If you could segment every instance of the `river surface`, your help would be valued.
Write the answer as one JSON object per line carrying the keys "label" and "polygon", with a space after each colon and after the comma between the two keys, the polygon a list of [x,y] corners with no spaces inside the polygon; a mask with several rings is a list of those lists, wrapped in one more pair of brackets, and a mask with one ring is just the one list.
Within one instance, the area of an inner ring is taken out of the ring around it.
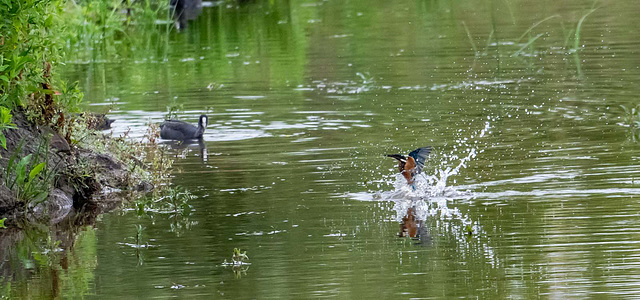
{"label": "river surface", "polygon": [[[51,280],[54,267],[17,265],[12,286],[14,295],[131,299],[156,298],[250,299],[323,298],[396,299],[419,298],[568,298],[637,296],[640,289],[640,138],[621,106],[635,107],[640,93],[640,4],[636,1],[527,0],[447,1],[413,0],[385,1],[244,1],[242,5],[206,1],[200,14],[181,32],[153,35],[134,42],[127,49],[68,59],[64,74],[85,92],[85,107],[115,119],[113,134],[141,140],[150,123],[162,122],[170,106],[181,120],[196,123],[201,113],[210,116],[203,143],[179,146],[165,145],[174,159],[172,185],[183,187],[195,196],[181,212],[151,210],[141,214],[128,207],[100,216],[95,223],[74,233],[75,245],[65,252],[64,268]],[[424,145],[434,150],[413,187],[406,185],[389,153],[405,154]],[[235,247],[247,252],[249,265],[229,266]],[[419,237],[399,237],[400,223],[417,226]]]}

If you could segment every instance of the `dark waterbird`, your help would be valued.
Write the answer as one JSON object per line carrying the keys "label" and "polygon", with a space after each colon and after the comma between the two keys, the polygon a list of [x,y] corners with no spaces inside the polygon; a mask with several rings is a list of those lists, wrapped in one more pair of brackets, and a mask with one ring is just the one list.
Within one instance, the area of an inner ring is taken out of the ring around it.
{"label": "dark waterbird", "polygon": [[179,140],[183,141],[186,140],[201,139],[207,124],[208,119],[206,115],[200,115],[198,125],[197,127],[191,124],[182,121],[176,120],[167,120],[160,125],[160,136],[162,139],[175,140]]}
{"label": "dark waterbird", "polygon": [[419,174],[424,166],[427,157],[430,153],[432,149],[429,145],[426,147],[422,147],[410,152],[408,156],[403,155],[399,154],[389,154],[385,156],[394,158],[399,161],[398,166],[399,171],[402,174],[409,184],[413,184],[415,175]]}

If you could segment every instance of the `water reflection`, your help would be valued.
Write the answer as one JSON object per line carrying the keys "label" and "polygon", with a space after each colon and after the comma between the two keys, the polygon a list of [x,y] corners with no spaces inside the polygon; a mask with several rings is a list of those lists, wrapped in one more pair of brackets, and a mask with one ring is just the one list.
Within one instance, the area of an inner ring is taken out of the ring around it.
{"label": "water reflection", "polygon": [[398,237],[409,237],[414,239],[418,241],[420,245],[427,246],[431,246],[432,240],[428,230],[424,223],[426,221],[419,218],[416,211],[416,207],[415,205],[408,208],[402,219],[400,223],[400,229],[398,233]]}
{"label": "water reflection", "polygon": [[[78,57],[67,63],[70,81],[79,80],[93,109],[114,103],[114,134],[141,137],[149,122],[162,122],[167,105],[183,104],[184,118],[193,121],[207,106],[216,108],[202,146],[166,147],[177,158],[174,181],[197,194],[189,213],[176,216],[167,209],[141,217],[134,210],[104,216],[98,231],[96,278],[95,294],[117,297],[198,297],[216,295],[227,298],[276,298],[322,296],[377,298],[430,297],[455,298],[537,297],[582,298],[592,295],[631,296],[638,289],[637,212],[638,178],[637,131],[629,130],[618,106],[636,107],[638,88],[637,38],[627,29],[639,25],[634,1],[610,1],[587,17],[582,25],[579,55],[563,45],[574,38],[577,23],[591,8],[592,2],[573,0],[551,2],[542,7],[519,0],[479,2],[439,1],[334,1],[291,2],[275,0],[205,7],[185,31],[165,35],[158,49],[126,43],[116,59]],[[434,145],[437,152],[412,190],[381,158],[382,150],[413,149],[424,144]],[[237,246],[247,250],[255,264],[239,281],[220,265]],[[145,264],[132,271],[134,252],[117,243],[130,242],[134,224],[143,224],[152,247],[142,250]],[[401,222],[409,235],[431,238],[418,248],[412,238],[397,239]]]}
{"label": "water reflection", "polygon": [[166,145],[176,153],[177,153],[176,157],[181,158],[185,158],[192,148],[197,148],[199,152],[199,156],[203,164],[207,163],[208,159],[208,153],[205,141],[202,139],[198,139],[196,140],[174,141],[162,141],[161,144]]}
{"label": "water reflection", "polygon": [[96,254],[96,238],[94,225],[98,212],[79,215],[71,214],[55,225],[32,227],[27,224],[23,224],[23,228],[4,229],[0,231],[0,290],[4,297],[25,299],[42,298],[81,297],[89,293],[91,289],[95,269],[97,265]]}
{"label": "water reflection", "polygon": [[188,26],[188,21],[195,20],[202,11],[202,0],[171,0],[170,4],[172,7],[172,11],[173,15],[176,20],[176,29],[180,31],[186,29]]}

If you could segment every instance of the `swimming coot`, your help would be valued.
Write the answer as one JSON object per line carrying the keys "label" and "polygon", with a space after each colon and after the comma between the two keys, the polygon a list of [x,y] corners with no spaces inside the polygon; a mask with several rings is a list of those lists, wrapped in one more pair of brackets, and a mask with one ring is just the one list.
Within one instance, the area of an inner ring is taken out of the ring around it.
{"label": "swimming coot", "polygon": [[160,131],[160,136],[162,139],[175,140],[185,140],[198,139],[202,138],[202,136],[207,125],[207,116],[202,114],[199,118],[198,126],[197,127],[191,124],[182,121],[176,120],[167,120],[160,125],[161,133]]}

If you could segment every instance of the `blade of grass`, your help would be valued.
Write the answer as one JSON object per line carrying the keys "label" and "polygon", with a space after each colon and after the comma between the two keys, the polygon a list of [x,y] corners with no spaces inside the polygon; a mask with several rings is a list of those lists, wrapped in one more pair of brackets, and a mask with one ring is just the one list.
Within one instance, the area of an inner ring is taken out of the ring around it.
{"label": "blade of grass", "polygon": [[527,29],[517,40],[517,42],[521,41],[524,37],[536,27],[543,23],[545,23],[544,22],[556,17],[559,17],[559,15],[553,15],[551,16],[546,18],[536,23]]}
{"label": "blade of grass", "polygon": [[577,51],[579,48],[580,43],[580,39],[581,27],[583,23],[587,16],[596,11],[598,9],[591,9],[589,12],[582,16],[582,17],[577,24],[574,39],[574,49]]}
{"label": "blade of grass", "polygon": [[515,52],[514,53],[512,56],[516,56],[520,55],[520,54],[524,49],[528,47],[532,44],[539,38],[545,34],[542,33],[540,34],[539,34],[535,37],[530,39],[528,42]]}
{"label": "blade of grass", "polygon": [[466,32],[469,39],[471,45],[476,56],[478,54],[477,47],[474,42],[471,34],[465,22],[463,20],[462,24]]}
{"label": "blade of grass", "polygon": [[570,42],[571,37],[574,33],[574,29],[571,29],[567,35],[566,34],[564,45],[563,49],[564,48],[565,50],[569,50],[568,49]]}
{"label": "blade of grass", "polygon": [[493,29],[490,33],[490,34],[487,40],[485,50],[484,55],[487,55],[488,53],[488,49],[491,43],[492,37],[493,39],[494,31]]}

